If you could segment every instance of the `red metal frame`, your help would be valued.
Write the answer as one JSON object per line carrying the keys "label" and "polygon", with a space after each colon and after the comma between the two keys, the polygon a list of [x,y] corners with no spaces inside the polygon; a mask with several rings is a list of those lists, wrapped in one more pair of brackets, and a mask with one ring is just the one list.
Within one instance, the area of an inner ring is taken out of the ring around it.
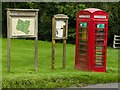
{"label": "red metal frame", "polygon": [[[76,44],[75,61],[75,66],[77,69],[91,71],[102,72],[106,72],[106,52],[107,44],[108,28],[108,16],[107,12],[104,11],[99,9],[93,8],[89,8],[78,12],[76,16]],[[79,29],[83,27],[80,27],[80,22],[84,22],[88,23],[87,30],[87,47],[86,52],[87,50],[86,58],[83,57],[78,54],[80,54],[79,51],[80,53],[80,48],[79,48],[81,44],[79,44],[79,41],[81,41],[81,39],[79,39],[79,35],[80,35]],[[97,24],[104,24],[105,26],[105,28],[101,29],[103,28],[97,28]],[[102,47],[102,46],[105,47],[101,50],[97,50],[97,52],[95,48],[96,48],[97,45],[99,46],[101,47],[97,47],[98,49]],[[102,55],[100,54],[101,56],[97,56],[96,51],[98,54],[99,55],[99,53],[102,53]],[[95,38],[99,38],[101,37],[105,37],[102,39],[97,39]],[[82,65],[82,61],[84,65],[85,63],[86,65],[87,66]],[[103,34],[100,34],[100,32],[101,30]],[[95,66],[97,65],[103,65],[101,66]],[[98,44],[101,43],[103,44]],[[81,60],[84,59],[86,60]],[[96,42],[97,44],[96,46]],[[100,58],[101,57],[103,58]]]}

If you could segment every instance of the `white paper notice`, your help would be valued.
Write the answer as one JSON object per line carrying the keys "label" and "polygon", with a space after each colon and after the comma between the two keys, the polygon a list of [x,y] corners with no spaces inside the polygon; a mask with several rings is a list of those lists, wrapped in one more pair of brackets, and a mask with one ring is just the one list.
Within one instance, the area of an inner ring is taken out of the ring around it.
{"label": "white paper notice", "polygon": [[63,37],[63,29],[59,29],[58,32],[58,37]]}
{"label": "white paper notice", "polygon": [[63,26],[65,26],[65,22],[63,21],[56,21],[56,37],[63,37]]}
{"label": "white paper notice", "polygon": [[60,29],[62,25],[61,21],[56,21],[56,29]]}

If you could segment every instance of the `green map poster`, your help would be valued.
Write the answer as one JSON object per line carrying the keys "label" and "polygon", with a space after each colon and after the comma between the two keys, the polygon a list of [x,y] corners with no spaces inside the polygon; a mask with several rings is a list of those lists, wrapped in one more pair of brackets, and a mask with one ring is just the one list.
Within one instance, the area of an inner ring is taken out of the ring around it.
{"label": "green map poster", "polygon": [[26,34],[30,33],[29,32],[30,21],[28,20],[23,21],[23,20],[18,19],[18,20],[17,24],[16,29]]}

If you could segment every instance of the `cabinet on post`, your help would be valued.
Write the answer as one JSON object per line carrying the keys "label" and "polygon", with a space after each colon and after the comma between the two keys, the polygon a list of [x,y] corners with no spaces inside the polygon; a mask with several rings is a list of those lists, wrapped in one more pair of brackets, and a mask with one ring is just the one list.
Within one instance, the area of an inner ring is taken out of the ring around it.
{"label": "cabinet on post", "polygon": [[56,14],[58,15],[54,15],[54,17],[52,19],[52,62],[51,66],[53,70],[54,68],[55,54],[55,40],[58,40],[63,39],[63,54],[62,67],[65,68],[66,64],[66,42],[68,31],[68,16],[63,14]]}

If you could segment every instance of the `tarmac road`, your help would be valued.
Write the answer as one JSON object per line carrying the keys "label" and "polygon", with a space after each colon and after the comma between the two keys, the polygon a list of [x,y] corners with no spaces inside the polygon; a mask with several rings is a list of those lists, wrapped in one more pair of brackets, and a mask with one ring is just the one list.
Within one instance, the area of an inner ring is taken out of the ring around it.
{"label": "tarmac road", "polygon": [[118,88],[118,85],[120,85],[120,83],[109,83],[107,84],[102,84],[90,85],[89,85],[81,88]]}
{"label": "tarmac road", "polygon": [[120,90],[120,89],[118,89],[118,85],[120,85],[120,83],[109,83],[105,84],[100,84],[90,85],[83,87],[72,87],[59,89],[52,89],[54,90]]}

